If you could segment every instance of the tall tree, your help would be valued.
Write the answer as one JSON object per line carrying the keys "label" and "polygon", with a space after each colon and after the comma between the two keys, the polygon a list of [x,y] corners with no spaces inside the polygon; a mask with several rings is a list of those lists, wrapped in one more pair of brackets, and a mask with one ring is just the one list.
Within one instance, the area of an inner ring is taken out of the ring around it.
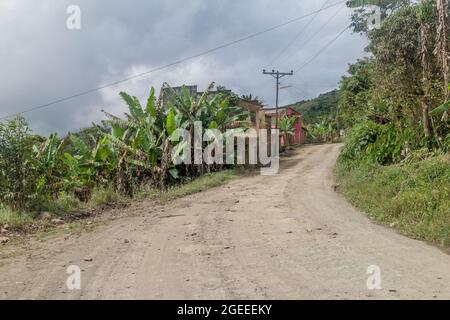
{"label": "tall tree", "polygon": [[359,33],[367,33],[369,30],[368,25],[368,21],[373,14],[372,10],[368,10],[368,6],[378,6],[380,10],[381,18],[383,20],[391,14],[400,8],[411,3],[411,0],[350,0],[346,3],[349,8],[354,8],[355,10],[351,17],[353,31]]}
{"label": "tall tree", "polygon": [[428,46],[430,35],[430,22],[433,18],[433,6],[431,0],[423,0],[417,11],[417,15],[420,25],[420,42],[419,53],[421,58],[422,72],[422,94],[421,98],[423,126],[425,137],[430,138],[432,134],[432,126],[429,113],[430,111],[430,106],[427,97],[429,93],[430,82],[430,58]]}
{"label": "tall tree", "polygon": [[[449,81],[449,66],[448,62],[449,56],[449,51],[448,30],[449,26],[448,17],[448,0],[437,0],[437,13],[438,17],[437,32],[436,44],[435,53],[441,65],[442,75],[443,80],[444,84],[444,98],[447,102],[450,98],[450,91],[448,87]],[[448,111],[444,111],[443,121],[448,121],[449,117]]]}

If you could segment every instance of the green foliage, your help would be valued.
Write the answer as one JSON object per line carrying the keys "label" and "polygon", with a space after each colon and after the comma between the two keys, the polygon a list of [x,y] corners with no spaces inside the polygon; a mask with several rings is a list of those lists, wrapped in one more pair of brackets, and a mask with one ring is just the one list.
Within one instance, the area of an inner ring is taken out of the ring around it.
{"label": "green foliage", "polygon": [[294,135],[294,127],[295,123],[297,120],[297,118],[293,116],[291,117],[285,115],[279,119],[278,126],[282,135],[284,135],[284,136],[286,140],[286,144],[289,144],[290,139],[289,138],[289,137]]}
{"label": "green foliage", "polygon": [[358,62],[350,66],[348,71],[349,75],[344,77],[343,78],[340,85],[339,98],[339,121],[342,127],[351,127],[356,122],[364,120],[370,117],[384,117],[384,110],[378,111],[373,108],[370,110],[370,105],[369,100],[370,94],[369,90],[372,88],[373,76],[373,61],[367,58],[358,61]]}
{"label": "green foliage", "polygon": [[120,194],[110,185],[103,187],[95,187],[92,192],[92,194],[87,206],[94,208],[106,205],[113,205],[124,201],[124,197]]}
{"label": "green foliage", "polygon": [[166,119],[166,125],[167,133],[169,136],[172,135],[177,128],[177,125],[175,117],[175,112],[172,110],[170,110],[168,115]]}
{"label": "green foliage", "polygon": [[[237,106],[237,97],[228,91],[211,94],[212,84],[201,98],[191,96],[185,87],[179,94],[165,84],[165,89],[171,96],[169,105],[163,106],[152,88],[144,108],[136,97],[123,92],[119,93],[129,109],[125,119],[106,113],[108,119],[103,122],[103,126],[96,125],[61,139],[55,134],[51,134],[47,139],[32,136],[25,119],[20,117],[0,124],[0,202],[14,209],[33,212],[48,211],[55,214],[65,214],[87,203],[89,207],[119,202],[125,196],[132,196],[146,185],[159,189],[163,189],[174,183],[187,177],[193,177],[217,169],[206,165],[174,166],[171,162],[171,151],[178,146],[176,141],[172,141],[171,136],[177,128],[184,128],[193,134],[195,122],[201,121],[203,129],[212,128],[223,130],[238,123],[244,128],[249,117],[248,111]],[[5,216],[10,216],[12,211],[3,210]]]}
{"label": "green foliage", "polygon": [[449,153],[450,153],[450,133],[446,138],[443,143],[443,151]]}
{"label": "green foliage", "polygon": [[18,117],[11,120],[0,123],[0,202],[8,205],[16,209],[22,209],[27,207],[36,185],[38,178],[37,173],[31,164],[33,161],[33,145],[40,142],[40,138],[31,135],[29,127],[22,117]]}
{"label": "green foliage", "polygon": [[334,141],[339,137],[338,128],[338,124],[336,120],[338,114],[339,92],[338,90],[334,90],[320,95],[317,98],[305,101],[301,101],[295,104],[294,108],[302,114],[303,125],[307,132],[309,140],[313,142],[330,142]]}
{"label": "green foliage", "polygon": [[23,213],[17,212],[4,205],[0,205],[0,227],[7,225],[10,231],[20,231],[33,222],[32,216]]}
{"label": "green foliage", "polygon": [[351,17],[352,23],[352,28],[354,32],[361,33],[365,33],[369,32],[367,22],[372,14],[372,10],[368,10],[367,7],[369,5],[375,5],[379,7],[381,11],[381,19],[383,20],[387,17],[392,14],[399,9],[410,4],[412,2],[409,0],[347,0],[347,7],[355,9]]}
{"label": "green foliage", "polygon": [[369,165],[363,162],[354,162],[352,166],[348,166],[348,162],[341,158],[337,167],[338,180],[345,196],[356,206],[375,219],[385,224],[396,228],[408,236],[433,242],[446,247],[450,246],[450,158],[443,156],[434,156],[428,153],[428,157],[405,162],[400,165],[381,166],[373,164]]}
{"label": "green foliage", "polygon": [[[439,116],[440,116],[446,112],[450,112],[450,101],[448,101],[444,103],[430,112],[430,115]],[[449,91],[450,89],[450,84],[448,87]]]}
{"label": "green foliage", "polygon": [[224,170],[220,172],[208,173],[202,176],[192,179],[188,179],[185,183],[173,186],[164,191],[160,190],[151,189],[142,191],[146,197],[149,197],[159,201],[164,202],[170,201],[178,198],[183,197],[210,189],[221,185],[234,178],[240,174],[240,172],[236,170]]}
{"label": "green foliage", "polygon": [[[381,28],[373,30],[367,33],[369,40],[368,51],[373,55],[350,66],[349,75],[343,78],[340,84],[338,122],[341,128],[350,128],[356,123],[370,121],[383,125],[388,124],[403,137],[405,143],[409,149],[414,150],[423,147],[425,143],[430,149],[439,148],[445,150],[445,142],[450,132],[450,127],[445,116],[448,112],[448,103],[441,104],[445,98],[442,86],[441,66],[437,58],[433,53],[436,46],[436,27],[438,20],[435,8],[435,1],[427,0],[412,4],[403,4],[391,12],[383,22]],[[425,138],[430,133],[424,129],[428,123],[424,123],[423,108],[426,104],[431,110],[435,106],[439,106],[430,113],[431,137]],[[398,144],[397,135],[392,135],[392,145]],[[427,36],[422,39],[419,30],[427,30]],[[425,65],[423,53],[427,59]]]}
{"label": "green foliage", "polygon": [[338,133],[337,132],[336,124],[333,118],[322,118],[312,125],[308,125],[308,133],[313,142],[333,142]]}
{"label": "green foliage", "polygon": [[433,0],[422,0],[419,6],[418,5],[416,10],[417,14],[417,18],[420,24],[421,23],[428,23],[432,22],[433,18],[433,9],[434,11],[433,5],[435,1]]}
{"label": "green foliage", "polygon": [[70,213],[79,208],[83,206],[80,200],[72,194],[64,192],[61,192],[56,199],[53,199],[45,204],[42,209],[51,213],[57,216],[62,216],[66,214]]}
{"label": "green foliage", "polygon": [[51,134],[47,140],[40,146],[33,146],[33,159],[31,162],[37,175],[37,182],[34,193],[36,200],[40,202],[52,199],[53,195],[57,193],[61,186],[61,178],[60,155],[64,142],[59,140],[56,134]]}
{"label": "green foliage", "polygon": [[371,163],[383,165],[395,163],[402,159],[402,151],[406,150],[409,133],[409,131],[400,132],[393,126],[389,124],[383,125],[368,121],[355,125],[348,133],[345,146],[341,153],[341,157],[344,161],[351,162],[365,161]]}
{"label": "green foliage", "polygon": [[435,109],[431,112],[430,111],[430,115],[439,115],[445,113],[443,112],[448,112],[450,109],[450,101],[448,101],[446,102]]}
{"label": "green foliage", "polygon": [[[400,230],[410,236],[450,246],[450,163],[448,159],[450,128],[443,115],[448,110],[442,85],[441,65],[433,52],[436,45],[437,18],[434,6],[436,1],[425,0],[415,4],[403,4],[394,10],[384,19],[381,28],[367,32],[371,57],[360,61],[350,66],[349,75],[343,78],[340,85],[339,113],[338,121],[347,131],[345,145],[339,158],[336,173],[344,194],[351,202],[375,219]],[[426,139],[424,119],[428,108],[441,105],[431,112],[432,136]]]}
{"label": "green foliage", "polygon": [[319,95],[317,98],[305,101],[301,101],[297,103],[293,106],[295,110],[299,111],[302,115],[303,121],[307,124],[314,124],[319,122],[325,118],[328,119],[336,117],[337,111],[337,107],[339,99],[339,90],[335,90]]}

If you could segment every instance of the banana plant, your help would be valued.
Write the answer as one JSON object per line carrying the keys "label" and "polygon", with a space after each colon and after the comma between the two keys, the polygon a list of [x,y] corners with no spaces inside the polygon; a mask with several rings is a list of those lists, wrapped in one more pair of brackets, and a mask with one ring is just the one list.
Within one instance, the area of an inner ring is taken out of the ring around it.
{"label": "banana plant", "polygon": [[[438,115],[442,115],[442,122],[446,123],[449,119],[450,107],[450,101],[448,101],[444,103],[430,112],[430,115],[434,116]],[[450,83],[448,86],[448,90],[450,91]]]}
{"label": "banana plant", "polygon": [[138,176],[141,180],[150,179],[163,184],[168,170],[170,170],[168,162],[170,151],[169,137],[176,130],[179,125],[181,120],[179,115],[174,108],[167,110],[163,110],[160,105],[155,96],[155,90],[152,88],[145,108],[143,108],[139,100],[135,97],[123,92],[119,93],[128,107],[129,111],[126,115],[126,121],[107,113],[109,119],[107,122],[111,128],[111,132],[103,134],[118,152],[116,172],[119,182],[119,188],[124,189],[130,189],[129,186],[121,186],[121,182],[126,181],[126,175]]}
{"label": "banana plant", "polygon": [[206,127],[221,130],[219,131],[223,132],[234,124],[238,122],[241,127],[246,128],[251,125],[250,120],[250,115],[249,111],[245,109],[233,104],[231,98],[220,93],[210,100],[205,102],[205,106],[204,108],[205,112],[202,118],[202,122],[204,122]]}
{"label": "banana plant", "polygon": [[72,153],[66,152],[63,155],[62,160],[66,168],[67,172],[64,179],[64,189],[69,190],[76,190],[85,186],[92,186],[95,180],[96,170],[96,166],[93,165],[92,152],[86,144],[81,139],[74,135],[69,135],[69,142],[72,148]]}
{"label": "banana plant", "polygon": [[[243,128],[249,127],[250,123],[250,115],[248,111],[236,105],[232,95],[220,92],[213,95],[211,91],[214,87],[214,83],[210,84],[205,92],[199,97],[191,95],[186,87],[182,87],[181,92],[177,92],[166,83],[162,86],[164,91],[168,96],[167,108],[176,110],[179,116],[178,121],[178,126],[189,131],[191,136],[191,143],[193,143],[195,121],[201,122],[203,131],[207,129],[218,129],[224,136],[224,142],[226,139],[225,130],[234,128],[236,123]],[[204,169],[202,165],[195,168],[186,168],[187,174],[191,174],[190,170],[201,174]]]}
{"label": "banana plant", "polygon": [[168,96],[169,98],[168,108],[173,108],[178,111],[181,116],[181,122],[184,128],[193,130],[195,121],[201,121],[202,114],[206,112],[205,108],[211,91],[214,87],[214,83],[211,83],[199,99],[197,97],[191,96],[189,92],[186,87],[182,87],[181,92],[177,93],[171,86],[164,82],[162,89]]}
{"label": "banana plant", "polygon": [[34,145],[33,148],[33,164],[39,175],[37,180],[36,189],[36,194],[41,195],[48,198],[60,188],[62,180],[61,177],[61,172],[58,171],[60,163],[61,150],[66,140],[59,140],[56,134],[51,134],[43,144],[39,145]]}
{"label": "banana plant", "polygon": [[292,116],[290,117],[286,115],[285,115],[279,119],[279,128],[281,132],[284,136],[287,144],[289,141],[288,137],[294,135],[294,127],[295,123],[297,120],[297,118]]}
{"label": "banana plant", "polygon": [[335,132],[333,125],[333,120],[324,118],[323,118],[318,122],[309,127],[308,131],[310,136],[314,139],[317,139],[323,142],[329,141],[333,139],[333,135]]}

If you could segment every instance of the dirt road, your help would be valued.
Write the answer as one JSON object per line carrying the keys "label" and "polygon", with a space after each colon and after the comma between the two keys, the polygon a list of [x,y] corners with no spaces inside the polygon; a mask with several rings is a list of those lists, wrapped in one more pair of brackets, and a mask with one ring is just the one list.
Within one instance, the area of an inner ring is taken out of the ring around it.
{"label": "dirt road", "polygon": [[[151,203],[143,202],[132,207],[136,215],[115,220],[97,228],[92,232],[69,238],[57,237],[35,244],[23,254],[1,261],[0,274],[0,298],[89,299],[105,298],[172,299],[345,299],[357,298],[368,299],[382,298],[395,299],[450,299],[450,256],[424,243],[409,239],[374,223],[358,212],[333,190],[332,169],[339,151],[339,145],[306,146],[283,160],[280,174],[272,177],[254,176],[235,180],[224,186],[178,200],[166,206],[154,207]],[[81,269],[81,291],[71,291],[66,288],[66,267],[77,264]],[[377,265],[381,272],[381,290],[368,290],[366,283],[368,278],[367,267]]]}

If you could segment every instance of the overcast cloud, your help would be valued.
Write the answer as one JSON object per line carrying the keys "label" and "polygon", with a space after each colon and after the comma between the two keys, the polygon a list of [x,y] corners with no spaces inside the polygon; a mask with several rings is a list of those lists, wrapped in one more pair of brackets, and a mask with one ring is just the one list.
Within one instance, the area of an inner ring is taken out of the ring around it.
{"label": "overcast cloud", "polygon": [[[141,0],[123,1],[101,0],[32,0],[0,0],[0,117],[130,76],[189,56],[319,9],[326,0]],[[237,93],[258,95],[270,106],[274,103],[274,79],[262,75],[262,69],[278,68],[282,71],[294,70],[313,55],[350,23],[350,11],[342,4],[320,13],[302,35],[273,66],[268,65],[308,22],[308,18],[225,49],[108,89],[58,104],[26,115],[33,129],[42,135],[54,131],[64,134],[103,119],[102,109],[120,115],[126,108],[117,94],[123,90],[144,99],[151,86],[158,88],[166,81],[172,85],[197,84],[202,90],[212,81],[232,89]],[[281,103],[285,104],[312,97],[334,88],[351,63],[364,55],[365,39],[348,31],[312,63],[293,77],[283,79],[283,85],[295,85],[281,92]],[[67,7],[73,4],[81,7],[81,30],[66,29]],[[313,36],[315,37],[305,46],[301,44]],[[328,0],[329,5],[339,0]]]}

